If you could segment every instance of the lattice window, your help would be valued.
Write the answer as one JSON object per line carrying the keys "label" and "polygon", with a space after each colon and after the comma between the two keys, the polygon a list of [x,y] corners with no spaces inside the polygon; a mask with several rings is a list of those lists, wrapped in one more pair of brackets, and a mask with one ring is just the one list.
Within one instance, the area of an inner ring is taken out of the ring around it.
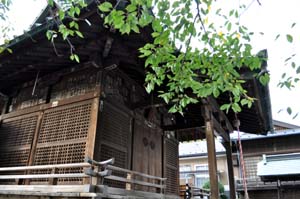
{"label": "lattice window", "polygon": [[0,163],[1,167],[7,167],[22,166],[26,166],[29,156],[30,149],[22,149],[18,150],[13,150],[5,151],[1,151],[0,156]]}
{"label": "lattice window", "polygon": [[[40,165],[59,164],[63,164],[74,163],[83,162],[84,160],[86,144],[85,142],[80,142],[78,143],[58,145],[57,145],[42,147],[38,147],[37,149],[35,158],[34,165]],[[60,169],[56,172],[58,173],[81,173],[83,170],[83,168],[68,168],[64,169]],[[65,179],[59,179],[59,183],[64,182],[64,184],[67,182],[72,182],[77,181],[81,183],[82,179],[76,178],[67,178]],[[45,169],[46,170],[41,170],[33,172],[36,174],[50,174],[52,170],[48,169],[49,170]],[[48,181],[45,179],[37,180],[35,181]]]}
{"label": "lattice window", "polygon": [[66,140],[70,140],[85,139],[87,136],[89,125],[90,116],[91,108],[91,104],[85,104],[81,105],[74,106],[63,108],[65,109],[52,110],[45,113],[40,133],[38,143],[56,142],[60,142]]}
{"label": "lattice window", "polygon": [[0,148],[8,148],[15,146],[30,145],[32,141],[34,132],[35,132],[37,121],[37,115],[33,116],[27,117],[22,117],[15,119],[6,121],[4,120],[1,126],[0,131]]}
{"label": "lattice window", "polygon": [[170,194],[178,194],[178,186],[179,178],[178,180],[179,175],[178,154],[178,144],[176,140],[170,139],[165,138],[165,145],[164,143],[165,151],[165,155],[164,159],[165,159],[164,177],[168,178],[167,179],[166,184],[166,192]]}
{"label": "lattice window", "polygon": [[[115,158],[115,162],[114,165],[118,167],[124,168],[128,168],[126,167],[127,163],[127,153],[114,148],[106,145],[102,143],[101,148],[101,161],[106,160],[113,157]],[[125,188],[125,183],[111,180],[105,180],[105,184],[113,187],[124,188]],[[126,176],[123,172],[119,172],[115,171],[111,174],[114,175],[122,177],[126,177]]]}
{"label": "lattice window", "polygon": [[178,171],[177,169],[173,169],[168,167],[166,168],[166,172],[165,176],[167,177],[166,186],[166,193],[177,193],[178,191]]}
{"label": "lattice window", "polygon": [[101,125],[103,125],[103,133],[101,133],[101,140],[103,140],[116,144],[120,146],[127,147],[128,145],[128,139],[130,128],[130,120],[129,116],[124,114],[118,110],[117,110],[110,105],[106,105],[101,115],[102,119]]}
{"label": "lattice window", "polygon": [[174,144],[173,144],[169,141],[167,141],[166,147],[165,151],[166,149],[166,160],[169,166],[170,165],[174,167],[178,167],[178,146]]}
{"label": "lattice window", "polygon": [[[40,130],[36,152],[34,161],[34,165],[62,164],[83,162],[85,157],[86,145],[90,121],[91,109],[91,100],[86,102],[78,103],[55,108],[45,111]],[[75,182],[81,183],[83,179],[75,178],[68,178],[64,179],[59,179],[58,184],[67,184],[70,182],[74,183]],[[56,173],[81,173],[83,168],[74,168],[72,169],[61,169]],[[47,174],[51,173],[51,170],[39,170],[34,173]],[[45,179],[37,180],[34,182],[39,182],[48,181]]]}
{"label": "lattice window", "polygon": [[25,116],[8,119],[3,121],[0,130],[0,167],[19,166],[25,166],[28,161],[30,153],[30,148],[34,133],[36,128],[38,115],[32,115],[28,116]]}

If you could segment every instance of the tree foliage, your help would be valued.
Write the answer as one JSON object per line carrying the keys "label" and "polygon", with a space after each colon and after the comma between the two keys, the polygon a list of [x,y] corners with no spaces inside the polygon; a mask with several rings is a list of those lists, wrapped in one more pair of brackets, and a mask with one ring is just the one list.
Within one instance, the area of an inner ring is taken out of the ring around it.
{"label": "tree foliage", "polygon": [[[239,23],[241,14],[247,10],[245,4],[230,10],[216,9],[216,2],[212,0],[132,0],[128,1],[122,0],[114,1],[95,1],[98,5],[98,11],[103,19],[105,27],[115,30],[122,34],[140,33],[141,28],[149,26],[153,29],[152,35],[153,41],[139,49],[141,58],[145,59],[146,77],[146,91],[150,93],[154,90],[158,92],[160,97],[167,103],[173,104],[169,112],[183,112],[183,108],[192,103],[197,103],[199,99],[211,96],[217,97],[224,93],[229,93],[231,103],[222,105],[221,109],[227,111],[231,109],[236,112],[241,111],[241,105],[250,107],[255,99],[247,94],[243,86],[245,82],[240,73],[242,67],[252,71],[254,75],[262,84],[266,85],[270,78],[268,73],[259,73],[263,60],[252,51],[251,38],[255,34]],[[47,30],[46,37],[54,44],[57,37],[61,36],[70,46],[70,59],[80,63],[80,58],[77,54],[69,38],[75,36],[84,38],[79,26],[80,16],[81,10],[87,6],[84,0],[59,0],[64,6],[60,7],[57,13],[53,13],[53,19],[57,25],[57,29]],[[289,84],[289,81],[299,81],[290,79],[280,83],[280,86]],[[287,33],[286,38],[288,42],[293,42],[293,37]],[[49,5],[54,6],[55,0],[48,0]],[[296,72],[300,71],[298,67]]]}
{"label": "tree foliage", "polygon": [[[222,183],[218,182],[219,193],[220,195],[220,199],[227,199],[227,196],[223,194],[225,193],[224,185]],[[207,183],[206,181],[202,187],[204,189],[210,190],[210,181],[207,181]]]}

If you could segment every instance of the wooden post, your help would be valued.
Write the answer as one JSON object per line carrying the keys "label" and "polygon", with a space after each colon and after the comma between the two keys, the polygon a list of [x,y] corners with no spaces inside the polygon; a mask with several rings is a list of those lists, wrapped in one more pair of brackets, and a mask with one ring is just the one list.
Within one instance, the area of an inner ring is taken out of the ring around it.
{"label": "wooden post", "polygon": [[[126,190],[132,190],[133,187],[131,181],[130,183],[126,183]],[[130,180],[134,179],[132,178],[133,176],[132,175],[134,174],[129,173],[127,173],[127,178],[125,179]]]}
{"label": "wooden post", "polygon": [[[27,165],[30,166],[32,166],[33,165],[36,152],[37,145],[38,141],[39,134],[41,126],[44,113],[43,112],[39,112],[38,115],[37,123],[33,138],[30,151],[29,157]],[[30,179],[26,179],[25,181],[25,185],[30,185]],[[26,174],[31,174],[31,171],[27,171]]]}
{"label": "wooden post", "polygon": [[[57,185],[57,183],[58,179],[56,178],[49,178],[49,180],[48,184],[51,185]],[[57,168],[53,168],[51,172],[51,174],[56,174],[56,173],[58,169]]]}
{"label": "wooden post", "polygon": [[232,155],[231,145],[231,141],[227,142],[223,142],[223,146],[225,147],[226,151],[227,162],[228,172],[228,177],[230,193],[230,199],[236,199],[236,195],[235,194],[236,190],[235,189],[234,174],[233,170]]}
{"label": "wooden post", "polygon": [[205,120],[206,128],[206,136],[207,146],[208,158],[208,162],[210,181],[210,187],[211,195],[210,199],[219,199],[218,179],[217,172],[216,152],[215,151],[215,141],[213,125],[211,111],[208,105],[203,105],[205,106],[203,111],[204,111],[203,115]]}
{"label": "wooden post", "polygon": [[[87,142],[86,145],[85,156],[89,157],[93,159],[94,157],[94,151],[96,135],[97,128],[98,114],[99,104],[100,100],[98,96],[97,98],[98,93],[96,91],[94,94],[95,98],[93,100],[91,109],[90,122],[89,126]],[[89,184],[93,182],[89,181],[93,179],[89,179],[85,178],[84,180],[83,178],[83,184]]]}

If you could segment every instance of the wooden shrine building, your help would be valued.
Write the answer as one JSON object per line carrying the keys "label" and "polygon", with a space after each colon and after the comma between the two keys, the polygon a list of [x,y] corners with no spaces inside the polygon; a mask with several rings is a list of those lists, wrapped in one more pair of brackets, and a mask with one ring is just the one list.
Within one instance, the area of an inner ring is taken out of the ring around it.
{"label": "wooden shrine building", "polygon": [[[209,164],[212,185],[216,182],[216,170],[213,134],[217,132],[226,140],[228,163],[230,169],[232,168],[229,132],[233,132],[234,113],[225,114],[218,107],[226,101],[227,97],[202,99],[201,103],[187,107],[184,117],[167,113],[168,106],[159,101],[155,95],[147,95],[143,88],[145,75],[143,60],[138,58],[138,48],[151,40],[149,27],[141,30],[141,34],[121,35],[102,26],[103,22],[97,13],[95,3],[90,3],[88,8],[82,11],[81,18],[89,20],[90,24],[80,20],[80,29],[84,35],[84,39],[73,37],[69,39],[80,58],[80,64],[70,60],[70,44],[57,37],[54,44],[48,41],[45,34],[46,30],[56,26],[52,21],[43,21],[47,17],[39,18],[40,25],[32,28],[29,32],[12,40],[9,47],[13,50],[12,54],[5,52],[0,55],[0,134],[0,198],[11,197],[67,197],[75,198],[88,197],[119,198],[123,197],[162,198],[176,198],[179,194],[178,171],[178,141],[202,138],[208,139]],[[241,122],[240,130],[252,133],[266,133],[272,129],[268,88],[260,85],[252,76],[248,74],[246,86],[250,95],[258,99],[250,109],[245,109],[238,115]],[[216,199],[217,193],[213,186],[211,198]],[[233,173],[229,173],[233,184]],[[234,185],[230,184],[232,189],[234,195]]]}

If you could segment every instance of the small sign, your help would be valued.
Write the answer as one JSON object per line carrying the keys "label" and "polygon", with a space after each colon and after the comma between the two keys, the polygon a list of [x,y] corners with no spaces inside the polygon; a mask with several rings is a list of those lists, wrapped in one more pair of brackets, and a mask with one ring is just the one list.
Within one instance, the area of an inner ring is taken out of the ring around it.
{"label": "small sign", "polygon": [[53,101],[51,107],[55,107],[58,106],[58,101]]}

